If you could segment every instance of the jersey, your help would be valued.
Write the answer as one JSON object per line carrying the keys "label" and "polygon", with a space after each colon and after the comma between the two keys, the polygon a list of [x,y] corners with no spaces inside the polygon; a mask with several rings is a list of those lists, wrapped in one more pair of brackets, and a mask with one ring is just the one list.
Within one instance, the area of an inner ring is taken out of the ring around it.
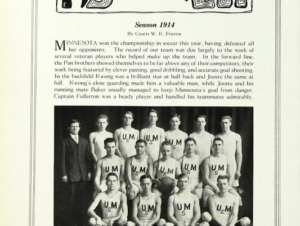
{"label": "jersey", "polygon": [[103,162],[102,161],[101,172],[101,178],[102,180],[106,180],[106,176],[110,173],[116,173],[116,174],[120,180],[121,165],[120,162],[120,157],[116,156],[113,158],[102,158]]}
{"label": "jersey", "polygon": [[113,197],[109,197],[104,191],[102,194],[102,198],[100,204],[103,216],[103,220],[110,217],[115,217],[121,214],[122,213],[121,202],[121,197],[122,193],[118,191]]}
{"label": "jersey", "polygon": [[187,220],[189,221],[193,219],[194,213],[194,201],[193,196],[195,196],[191,193],[188,193],[188,194],[182,197],[175,193],[174,196],[174,210],[175,218],[179,221],[183,221]]}
{"label": "jersey", "polygon": [[105,148],[104,147],[104,140],[107,138],[113,138],[113,134],[109,132],[105,131],[100,131],[102,132],[94,132],[94,141],[93,139],[94,145],[94,150],[98,160],[101,158],[103,158],[107,153]]}
{"label": "jersey", "polygon": [[176,162],[178,162],[174,159],[170,158],[167,162],[163,161],[161,160],[163,159],[158,160],[158,166],[157,175],[157,179],[160,179],[167,176],[173,179],[175,179],[176,173]]}
{"label": "jersey", "polygon": [[133,181],[139,182],[141,176],[146,174],[147,173],[148,165],[148,156],[146,156],[142,162],[137,161],[135,157],[132,158],[131,169],[131,177]]}
{"label": "jersey", "polygon": [[139,220],[150,220],[154,218],[156,211],[155,212],[156,208],[155,196],[152,192],[152,195],[148,200],[143,197],[140,195],[139,196],[139,203],[137,216]]}
{"label": "jersey", "polygon": [[146,128],[141,131],[141,134],[143,134],[143,137],[140,138],[143,139],[147,142],[147,145],[146,154],[149,156],[155,161],[159,159],[160,151],[160,144],[162,143],[161,136],[162,134],[164,137],[164,130],[161,128],[158,127],[154,128]]}
{"label": "jersey", "polygon": [[231,214],[233,210],[234,200],[235,196],[229,193],[228,192],[228,196],[225,198],[221,198],[216,194],[213,196],[214,200],[214,202],[218,219],[220,219],[221,222],[225,224],[227,224],[230,222]]}
{"label": "jersey", "polygon": [[[236,156],[237,141],[242,139],[241,138],[240,135],[234,132],[232,132],[225,136],[223,134],[219,134],[215,136],[218,137],[222,139],[224,145],[223,152],[227,157],[228,164],[230,165],[230,173],[232,177],[234,177],[237,167],[236,159],[235,155]],[[232,185],[234,186],[238,186],[239,184],[238,180],[234,180]]]}
{"label": "jersey", "polygon": [[182,167],[182,173],[187,174],[189,177],[189,182],[190,182],[189,186],[191,191],[193,191],[200,181],[200,157],[197,155],[196,155],[191,158],[186,158],[188,157],[184,156],[183,155],[181,169]]}
{"label": "jersey", "polygon": [[188,137],[188,136],[185,132],[178,130],[174,131],[167,131],[166,134],[165,140],[171,143],[172,145],[172,157],[177,160],[181,158],[183,156],[184,152],[185,145],[185,141]]}
{"label": "jersey", "polygon": [[123,128],[118,129],[120,130],[119,137],[114,138],[117,139],[118,139],[118,143],[119,147],[118,147],[122,155],[125,160],[129,157],[130,157],[136,154],[135,148],[135,144],[136,142],[139,138],[139,131],[133,128],[130,129],[132,130],[126,130]]}
{"label": "jersey", "polygon": [[209,156],[209,179],[217,184],[217,180],[218,176],[223,175],[227,175],[227,159],[225,155],[221,154],[219,158],[217,158],[212,155]]}
{"label": "jersey", "polygon": [[207,132],[204,133],[203,136],[199,137],[201,136],[197,133],[195,132],[191,134],[190,133],[189,137],[195,139],[196,143],[196,149],[195,153],[200,156],[201,160],[201,163],[206,157],[210,156],[211,152],[211,148],[213,140],[214,140],[214,136],[211,134]]}

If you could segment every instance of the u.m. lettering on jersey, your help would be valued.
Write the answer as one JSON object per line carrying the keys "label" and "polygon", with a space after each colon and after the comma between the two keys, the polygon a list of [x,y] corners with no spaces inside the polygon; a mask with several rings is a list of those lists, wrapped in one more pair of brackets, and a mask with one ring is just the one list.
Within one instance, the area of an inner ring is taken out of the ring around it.
{"label": "u.m. lettering on jersey", "polygon": [[185,170],[189,173],[191,171],[197,171],[197,165],[195,164],[184,164],[184,170]]}
{"label": "u.m. lettering on jersey", "polygon": [[133,172],[146,173],[146,167],[139,167],[139,171],[137,166],[132,166],[132,170]]}
{"label": "u.m. lettering on jersey", "polygon": [[182,145],[182,139],[174,139],[176,140],[172,139],[169,139],[168,142],[172,144],[174,146],[178,145]]}
{"label": "u.m. lettering on jersey", "polygon": [[142,204],[141,207],[142,211],[146,212],[150,212],[153,211],[151,212],[155,211],[155,206],[153,205],[148,205]]}
{"label": "u.m. lettering on jersey", "polygon": [[191,203],[177,203],[177,209],[180,210],[191,210]]}
{"label": "u.m. lettering on jersey", "polygon": [[146,141],[152,143],[150,142],[158,141],[159,140],[159,136],[157,135],[145,135],[145,139]]}
{"label": "u.m. lettering on jersey", "polygon": [[108,213],[109,212],[113,209],[118,209],[118,204],[119,203],[115,202],[104,201],[104,208],[107,209]]}
{"label": "u.m. lettering on jersey", "polygon": [[105,166],[105,172],[119,172],[119,167],[117,166],[110,166],[112,167],[108,166]]}
{"label": "u.m. lettering on jersey", "polygon": [[216,208],[217,210],[218,211],[222,213],[227,212],[227,213],[231,213],[232,211],[232,206],[229,206],[225,205],[225,206],[218,204]]}
{"label": "u.m. lettering on jersey", "polygon": [[167,171],[166,168],[161,166],[160,168],[160,172],[164,173],[173,174],[174,173],[174,169],[167,168]]}
{"label": "u.m. lettering on jersey", "polygon": [[122,139],[127,141],[131,140],[135,140],[135,134],[123,134],[122,137]]}

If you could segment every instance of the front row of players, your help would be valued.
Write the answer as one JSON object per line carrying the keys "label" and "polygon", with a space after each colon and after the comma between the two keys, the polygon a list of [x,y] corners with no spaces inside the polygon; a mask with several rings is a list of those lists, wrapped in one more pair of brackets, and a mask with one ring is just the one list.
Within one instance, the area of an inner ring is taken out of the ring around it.
{"label": "front row of players", "polygon": [[[115,155],[116,145],[114,139],[109,138],[105,140],[105,148],[108,154],[98,161],[96,170],[94,200],[88,211],[90,218],[89,225],[135,225],[167,225],[192,226],[197,224],[200,219],[200,205],[201,203],[203,212],[201,225],[226,226],[236,225],[237,222],[241,225],[250,225],[250,219],[245,217],[238,221],[238,214],[241,210],[242,203],[241,198],[235,190],[230,186],[234,176],[230,175],[231,169],[223,152],[223,142],[221,138],[214,139],[212,149],[212,154],[201,163],[199,157],[195,153],[196,142],[192,137],[185,140],[185,155],[177,161],[171,157],[172,148],[171,144],[167,142],[163,142],[161,146],[161,151],[162,157],[153,163],[152,158],[145,154],[146,148],[146,143],[143,139],[136,142],[136,155],[127,159],[125,164],[123,159]],[[161,196],[169,192],[168,205],[168,224],[164,219],[160,219],[161,209]],[[127,198],[133,200],[132,215],[133,222],[127,222]],[[99,204],[104,218],[100,218],[94,211]],[[127,180],[127,188],[125,185],[125,176]],[[155,179],[152,179],[154,174]]]}

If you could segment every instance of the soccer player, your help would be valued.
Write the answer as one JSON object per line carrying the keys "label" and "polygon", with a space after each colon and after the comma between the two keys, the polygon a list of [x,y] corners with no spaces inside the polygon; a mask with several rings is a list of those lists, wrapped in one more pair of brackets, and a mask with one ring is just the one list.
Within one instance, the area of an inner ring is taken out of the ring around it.
{"label": "soccer player", "polygon": [[188,135],[184,132],[178,129],[181,123],[181,116],[177,114],[173,114],[170,119],[169,124],[170,122],[171,129],[166,132],[166,135],[165,140],[172,144],[172,157],[177,160],[183,156],[184,152],[184,142],[188,137]]}
{"label": "soccer player", "polygon": [[[230,167],[231,167],[227,161],[227,156],[221,153],[223,153],[223,140],[220,138],[215,138],[213,142],[212,154],[203,161],[203,177],[205,185],[203,192],[203,206],[205,211],[207,208],[207,203],[208,197],[214,194],[219,192],[219,189],[217,185],[217,180],[218,176],[223,175],[228,175],[229,179],[229,185],[231,185],[234,179],[231,174]],[[239,203],[241,207],[242,206],[242,202],[241,198],[234,188],[233,190],[232,186],[228,187],[228,192],[229,192],[234,195],[239,199]]]}
{"label": "soccer player", "polygon": [[[107,190],[104,192],[98,194],[89,208],[87,212],[90,217],[89,224],[93,226],[99,225],[100,226],[125,225],[127,224],[127,219],[128,213],[126,196],[118,190],[119,185],[118,184],[119,180],[118,176],[114,173],[109,173],[106,178],[106,182]],[[102,218],[95,213],[95,209],[100,205],[102,213]]]}
{"label": "soccer player", "polygon": [[239,181],[237,180],[241,177],[242,157],[242,140],[240,135],[236,133],[231,131],[230,127],[232,124],[232,118],[229,116],[223,116],[220,123],[222,130],[223,131],[219,134],[215,136],[221,138],[224,142],[224,146],[223,153],[227,156],[228,162],[230,166],[231,174],[233,176],[234,180],[232,184],[233,187],[238,187],[239,185]]}
{"label": "soccer player", "polygon": [[146,150],[146,141],[142,139],[140,139],[136,141],[135,150],[136,148],[136,155],[129,157],[126,161],[126,167],[127,185],[127,189],[128,197],[130,200],[134,198],[140,191],[141,193],[140,181],[140,177],[146,174],[151,176],[152,178],[153,172],[153,162],[151,158],[152,157],[147,156],[145,152]]}
{"label": "soccer player", "polygon": [[98,159],[95,178],[95,186],[94,199],[98,193],[106,191],[107,188],[106,183],[106,179],[108,174],[111,173],[115,173],[120,180],[120,183],[117,184],[121,186],[121,190],[124,192],[126,191],[125,186],[124,172],[125,170],[124,166],[125,164],[123,159],[115,155],[116,143],[114,139],[112,138],[108,138],[104,141],[106,152],[107,150],[107,155],[99,160]]}
{"label": "soccer player", "polygon": [[207,212],[203,213],[202,218],[204,221],[209,222],[209,226],[231,226],[238,225],[247,226],[251,223],[249,218],[245,217],[238,221],[239,201],[237,197],[229,193],[228,190],[230,188],[229,179],[226,175],[220,175],[217,179],[217,184],[219,192],[209,197],[208,200],[209,211],[211,216]]}
{"label": "soccer player", "polygon": [[153,109],[151,109],[148,114],[148,118],[149,124],[147,128],[142,129],[140,134],[140,138],[146,140],[147,144],[147,155],[151,157],[153,161],[155,161],[159,159],[160,151],[159,151],[161,143],[163,142],[165,138],[165,134],[163,129],[156,126],[156,123],[158,119],[157,112]]}
{"label": "soccer player", "polygon": [[201,162],[207,157],[210,155],[211,148],[214,137],[215,136],[211,134],[204,130],[207,122],[207,117],[204,115],[197,115],[195,118],[197,129],[196,131],[189,135],[189,137],[195,139],[196,143],[197,143],[196,147],[196,151],[195,153],[200,156],[201,160]]}
{"label": "soccer player", "polygon": [[134,115],[131,111],[127,111],[123,116],[123,126],[115,131],[114,136],[116,140],[116,146],[120,152],[124,160],[125,160],[129,157],[135,155],[135,143],[139,138],[139,131],[133,128],[132,127],[132,123],[134,119]]}
{"label": "soccer player", "polygon": [[109,132],[106,131],[106,127],[108,126],[108,116],[103,114],[102,114],[97,118],[96,125],[98,129],[97,131],[93,132],[89,135],[89,138],[91,150],[95,164],[98,160],[106,155],[106,150],[104,147],[104,140],[107,138],[113,138],[113,134]]}
{"label": "soccer player", "polygon": [[156,196],[151,190],[152,183],[152,179],[151,176],[147,175],[143,175],[140,179],[140,184],[142,188],[142,190],[141,194],[136,197],[133,201],[133,221],[139,226],[150,226],[155,225],[159,222],[161,211],[161,198]]}
{"label": "soccer player", "polygon": [[189,177],[185,174],[180,174],[178,177],[178,182],[177,187],[178,185],[179,190],[178,192],[170,196],[168,200],[168,217],[169,221],[175,225],[180,226],[195,226],[200,219],[201,213],[200,214],[199,200],[197,196],[189,191]]}
{"label": "soccer player", "polygon": [[200,165],[201,161],[199,156],[195,154],[196,144],[196,143],[195,139],[191,138],[187,138],[185,141],[185,154],[181,159],[180,157],[179,162],[181,165],[181,172],[189,176],[189,187],[190,191],[198,196],[198,200],[202,198],[202,184],[200,181]]}

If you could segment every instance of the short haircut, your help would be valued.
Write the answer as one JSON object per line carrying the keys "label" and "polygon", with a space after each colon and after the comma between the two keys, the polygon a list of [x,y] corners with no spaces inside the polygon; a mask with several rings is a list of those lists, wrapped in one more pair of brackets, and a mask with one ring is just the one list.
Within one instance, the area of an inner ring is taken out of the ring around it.
{"label": "short haircut", "polygon": [[207,121],[207,116],[202,114],[200,115],[196,115],[194,119],[196,122],[198,118],[204,118],[206,123]]}
{"label": "short haircut", "polygon": [[189,138],[191,137],[187,138],[185,141],[185,145],[188,141],[193,141],[196,146],[196,140],[193,138]]}
{"label": "short haircut", "polygon": [[158,115],[156,110],[152,109],[148,112],[148,118],[150,115],[150,113],[156,113],[154,114]]}
{"label": "short haircut", "polygon": [[140,182],[142,182],[142,180],[146,179],[150,179],[152,182],[152,180],[151,176],[146,174],[147,175],[142,175],[140,178]]}
{"label": "short haircut", "polygon": [[232,118],[230,116],[226,115],[227,116],[223,116],[221,119],[221,121],[224,119],[229,119],[230,122],[232,122]]}
{"label": "short haircut", "polygon": [[140,139],[136,141],[136,145],[139,143],[144,143],[146,147],[147,143],[144,139]]}
{"label": "short haircut", "polygon": [[217,177],[217,181],[221,179],[227,179],[228,183],[229,181],[229,177],[226,175],[220,175]]}
{"label": "short haircut", "polygon": [[113,138],[106,138],[104,141],[104,143],[105,147],[107,143],[115,143],[116,145],[116,140]]}
{"label": "short haircut", "polygon": [[222,139],[219,137],[215,138],[214,137],[213,143],[216,141],[221,141],[223,145],[224,143],[223,139]]}
{"label": "short haircut", "polygon": [[181,122],[181,115],[180,115],[176,113],[175,113],[171,115],[170,120],[175,117],[177,117]]}
{"label": "short haircut", "polygon": [[172,149],[172,144],[168,141],[164,141],[161,143],[161,147],[164,146],[171,146]]}
{"label": "short haircut", "polygon": [[184,178],[188,178],[189,180],[189,176],[187,174],[181,173],[183,174],[178,175],[178,180]]}
{"label": "short haircut", "polygon": [[126,114],[130,114],[134,119],[134,115],[131,111],[127,111],[123,114],[123,118]]}
{"label": "short haircut", "polygon": [[109,119],[108,116],[104,114],[100,114],[97,118],[97,120],[104,118],[108,119],[107,120],[108,123]]}
{"label": "short haircut", "polygon": [[118,179],[117,180],[119,179],[116,173],[110,172],[112,173],[108,173],[106,177],[106,179],[107,181],[110,176],[114,176]]}
{"label": "short haircut", "polygon": [[69,122],[69,126],[71,126],[71,124],[76,123],[78,123],[80,127],[80,121],[79,121],[76,119],[71,119]]}

